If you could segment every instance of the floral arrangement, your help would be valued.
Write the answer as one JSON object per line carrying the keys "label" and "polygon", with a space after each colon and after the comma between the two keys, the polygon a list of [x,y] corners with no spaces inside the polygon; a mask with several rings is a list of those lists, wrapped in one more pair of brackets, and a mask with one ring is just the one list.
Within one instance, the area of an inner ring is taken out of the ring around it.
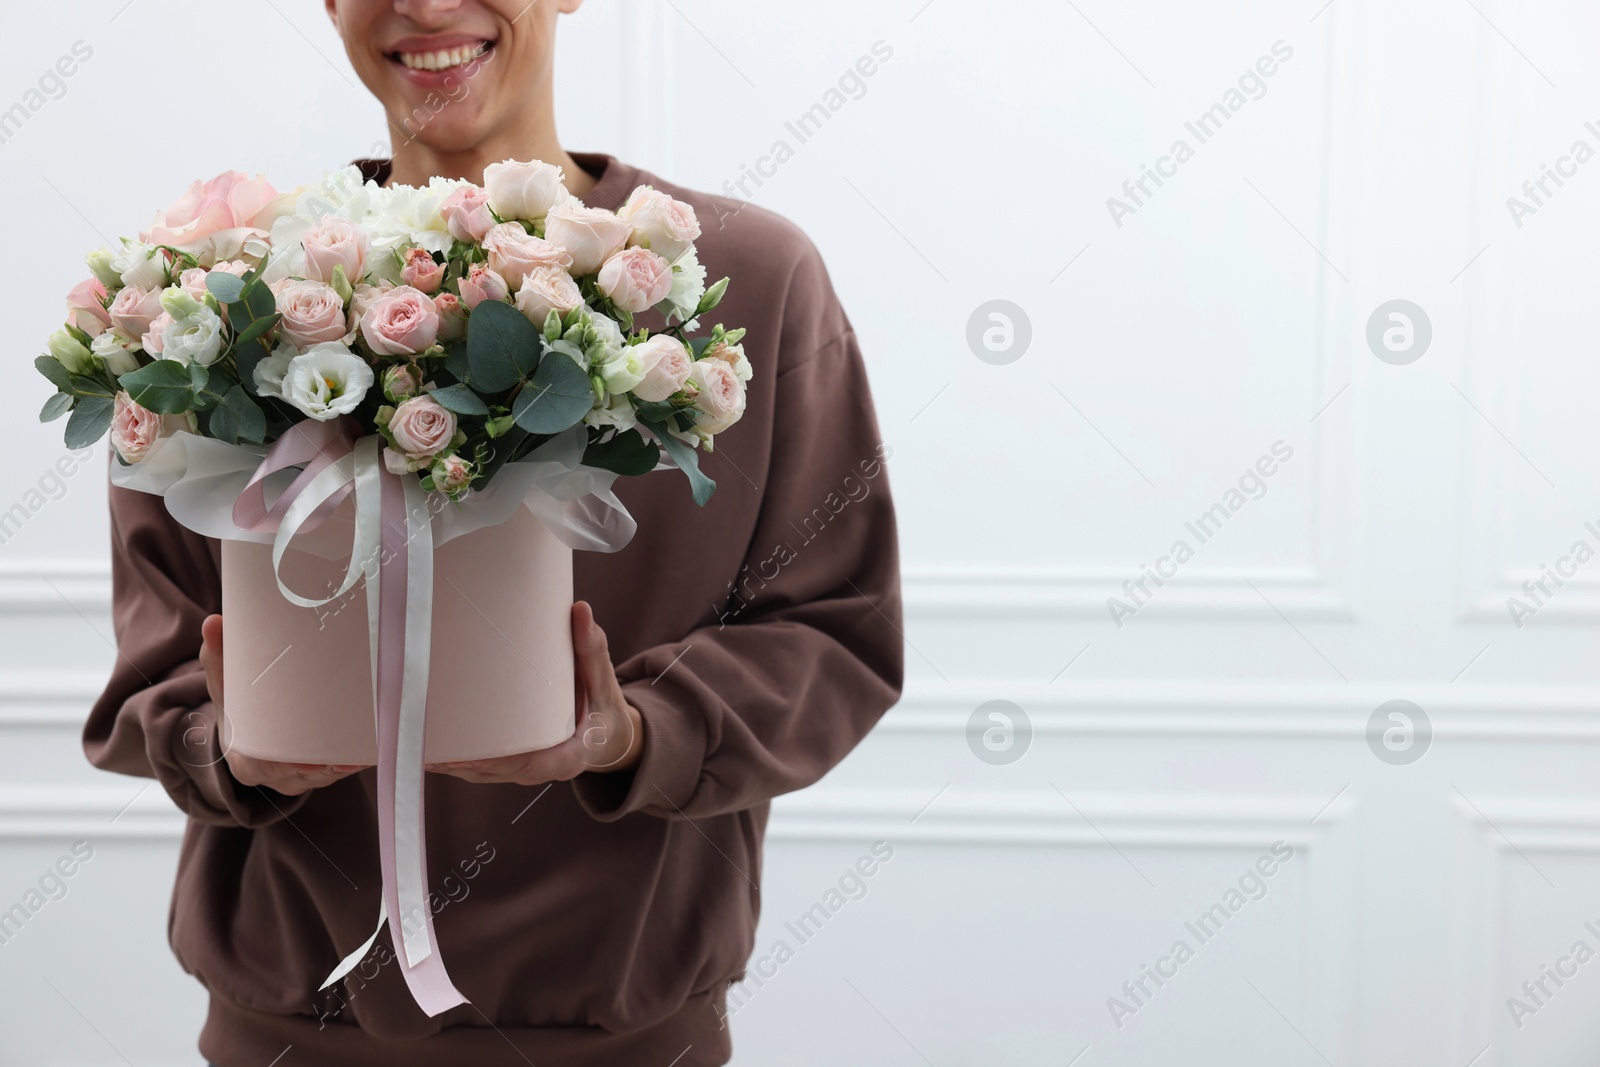
{"label": "floral arrangement", "polygon": [[140,463],[162,436],[181,429],[235,445],[271,444],[299,421],[355,418],[365,434],[381,434],[387,470],[419,476],[423,489],[458,499],[546,441],[583,423],[588,432],[582,464],[628,476],[654,470],[662,452],[688,476],[696,503],[705,504],[715,485],[698,470],[697,452],[742,416],[751,370],[740,343],[746,331],[719,326],[697,337],[700,317],[720,305],[728,279],[709,286],[694,245],[701,232],[692,207],[644,185],[616,212],[586,206],[566,190],[561,169],[547,163],[506,161],[487,167],[482,184],[435,178],[426,188],[378,186],[352,167],[288,194],[236,171],[194,185],[138,238],[88,256],[92,276],[68,294],[68,319],[35,365],[58,389],[41,411],[41,422],[67,415],[66,442],[78,449],[109,435],[122,464]]}

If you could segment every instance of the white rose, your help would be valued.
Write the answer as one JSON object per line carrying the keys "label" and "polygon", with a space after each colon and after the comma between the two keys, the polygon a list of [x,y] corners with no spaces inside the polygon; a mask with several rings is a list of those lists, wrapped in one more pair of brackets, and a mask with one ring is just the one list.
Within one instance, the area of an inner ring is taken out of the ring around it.
{"label": "white rose", "polygon": [[317,345],[289,361],[282,378],[281,396],[312,418],[321,421],[327,421],[355,410],[375,381],[375,375],[368,363],[339,341]]}
{"label": "white rose", "polygon": [[114,332],[108,330],[95,338],[91,346],[92,353],[104,361],[108,370],[114,376],[130,373],[139,367],[139,360],[122,342]]}
{"label": "white rose", "polygon": [[123,286],[135,286],[147,290],[160,290],[168,284],[165,257],[153,246],[125,241],[121,250],[114,254],[111,261],[111,267],[121,278]]}
{"label": "white rose", "polygon": [[206,305],[200,305],[194,314],[173,321],[162,333],[162,358],[172,359],[184,364],[194,363],[208,367],[221,356],[223,349],[223,325],[220,317]]}
{"label": "white rose", "polygon": [[617,215],[632,224],[632,242],[647,248],[671,262],[675,262],[693,249],[694,241],[701,236],[701,228],[692,207],[648,186],[639,186],[630,196]]}
{"label": "white rose", "polygon": [[575,278],[594,274],[610,256],[624,247],[632,231],[631,225],[608,210],[585,207],[575,200],[552,207],[546,219],[546,240],[564,250],[572,259],[571,273]]}
{"label": "white rose", "polygon": [[490,207],[503,220],[522,220],[535,221],[545,218],[550,209],[560,201],[564,189],[562,168],[541,161],[521,162],[509,160],[489,165],[484,172],[484,185]]}

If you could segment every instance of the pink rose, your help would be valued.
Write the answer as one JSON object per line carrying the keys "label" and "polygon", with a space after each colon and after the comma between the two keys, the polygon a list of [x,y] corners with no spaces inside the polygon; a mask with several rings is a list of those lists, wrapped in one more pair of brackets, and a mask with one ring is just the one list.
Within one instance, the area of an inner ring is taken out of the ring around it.
{"label": "pink rose", "polygon": [[469,310],[486,300],[503,301],[509,294],[509,288],[504,278],[493,270],[480,263],[472,265],[467,274],[459,280],[460,300]]}
{"label": "pink rose", "polygon": [[203,302],[208,292],[206,284],[206,276],[208,272],[202,268],[191,268],[182,272],[178,281],[179,286],[190,296],[197,301]]}
{"label": "pink rose", "polygon": [[412,248],[405,254],[402,275],[404,283],[430,295],[438,291],[445,273],[445,265],[435,262],[432,255],[423,248]]}
{"label": "pink rose", "polygon": [[348,219],[326,214],[321,221],[306,232],[301,241],[306,257],[306,274],[309,279],[332,283],[335,269],[342,266],[347,279],[353,287],[363,277],[366,257],[370,249],[370,239],[366,232]]}
{"label": "pink rose", "polygon": [[342,341],[349,331],[343,301],[335,290],[324,283],[313,281],[287,280],[272,286],[282,318],[279,323],[282,337],[297,349],[303,351],[321,343]]}
{"label": "pink rose", "polygon": [[369,308],[386,293],[394,289],[393,283],[383,279],[377,286],[362,283],[355,285],[349,307],[349,321],[359,323]]}
{"label": "pink rose", "polygon": [[429,459],[450,445],[457,430],[456,416],[427,394],[408,398],[398,406],[390,418],[388,428],[395,448],[408,459],[415,461]]}
{"label": "pink rose", "polygon": [[537,268],[554,268],[565,270],[571,267],[572,259],[565,251],[550,242],[530,235],[518,223],[505,223],[493,227],[483,240],[483,246],[488,256],[488,266],[503,277],[512,290],[519,288],[528,272]]}
{"label": "pink rose", "polygon": [[564,194],[562,168],[540,161],[523,162],[507,160],[491,164],[484,170],[484,184],[489,204],[502,219],[540,220]]}
{"label": "pink rose", "polygon": [[696,425],[697,430],[712,434],[719,433],[736,423],[744,412],[746,403],[745,387],[730,365],[721,360],[702,360],[694,361],[691,368],[691,377],[699,387],[694,406],[701,414]]}
{"label": "pink rose", "polygon": [[92,338],[97,337],[113,324],[104,302],[107,296],[106,287],[96,278],[92,277],[76,285],[67,295],[68,322],[82,330]]}
{"label": "pink rose", "polygon": [[237,277],[241,277],[252,269],[250,264],[241,260],[232,260],[215,264],[211,269],[231,274]]}
{"label": "pink rose", "polygon": [[430,469],[436,491],[452,495],[460,492],[469,486],[475,474],[469,461],[457,454],[436,458]]}
{"label": "pink rose", "polygon": [[637,397],[648,402],[662,402],[683,389],[695,364],[688,349],[676,338],[666,335],[655,335],[632,349],[633,353],[644,370],[644,377],[631,391]]}
{"label": "pink rose", "polygon": [[618,252],[610,257],[601,268],[597,280],[597,288],[618,307],[635,314],[641,313],[666,299],[672,289],[673,281],[671,266],[667,259],[646,248],[632,247]]}
{"label": "pink rose", "polygon": [[112,445],[125,462],[134,463],[142,461],[161,435],[162,417],[136,403],[126,391],[120,391],[115,395],[113,416],[110,429],[110,437]]}
{"label": "pink rose", "polygon": [[460,242],[480,242],[497,223],[488,206],[488,196],[485,190],[476,186],[463,186],[455,189],[441,204],[440,211],[445,220],[450,233]]}
{"label": "pink rose", "polygon": [[381,381],[385,397],[396,404],[418,394],[421,390],[422,383],[420,371],[414,363],[405,363],[389,367],[383,374]]}
{"label": "pink rose", "polygon": [[146,332],[139,338],[139,342],[147,353],[153,356],[160,356],[164,351],[164,334],[167,328],[175,323],[173,317],[163,310],[156,318],[152,320]]}
{"label": "pink rose", "polygon": [[459,297],[455,293],[443,292],[433,297],[440,319],[438,339],[441,343],[448,344],[461,338],[467,330],[467,313]]}
{"label": "pink rose", "polygon": [[149,331],[152,322],[164,313],[160,298],[161,290],[148,290],[135,286],[128,286],[121,290],[111,304],[109,310],[109,320],[120,336],[128,340],[136,340]]}
{"label": "pink rose", "polygon": [[558,268],[536,268],[528,275],[516,296],[515,305],[534,325],[542,328],[550,311],[555,310],[563,315],[584,303],[581,291],[570,275]]}
{"label": "pink rose", "polygon": [[564,250],[572,258],[571,273],[580,277],[595,273],[608,258],[624,246],[632,233],[632,226],[612,212],[583,206],[574,200],[551,208],[546,219],[546,239]]}
{"label": "pink rose", "polygon": [[693,207],[647,186],[639,186],[617,214],[632,225],[632,241],[657,253],[670,263],[675,261],[691,249],[702,233]]}
{"label": "pink rose", "polygon": [[426,294],[408,286],[399,286],[385,293],[370,306],[361,319],[361,333],[374,353],[380,355],[408,355],[422,352],[436,343],[440,318],[433,302]]}
{"label": "pink rose", "polygon": [[265,241],[270,235],[270,227],[282,210],[276,190],[261,176],[251,179],[239,171],[229,171],[206,182],[195,181],[184,196],[156,216],[149,230],[139,236],[144,244],[169,246],[190,253],[202,264],[237,257],[251,238]]}

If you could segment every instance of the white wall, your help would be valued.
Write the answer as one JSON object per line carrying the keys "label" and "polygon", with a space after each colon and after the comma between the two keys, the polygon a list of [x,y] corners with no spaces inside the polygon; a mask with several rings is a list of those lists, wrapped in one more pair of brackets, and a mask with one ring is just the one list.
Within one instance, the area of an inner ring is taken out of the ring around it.
{"label": "white wall", "polygon": [[[1518,227],[1505,201],[1581,138],[1600,150],[1595,10],[1575,2],[1396,0],[960,4],[943,0],[764,8],[723,0],[594,0],[568,27],[562,85],[566,142],[616,152],[688,184],[720,190],[787,140],[796,151],[752,196],[798,221],[822,248],[868,352],[901,515],[909,613],[907,698],[851,759],[819,787],[779,803],[772,824],[758,962],[780,938],[797,950],[734,1016],[738,1064],[1120,1064],[1561,1065],[1593,1062],[1600,963],[1582,967],[1517,1026],[1506,1002],[1581,941],[1600,951],[1600,789],[1595,783],[1600,562],[1582,569],[1518,628],[1505,599],[1581,540],[1600,550],[1600,480],[1592,462],[1599,163],[1584,166]],[[165,908],[180,826],[157,792],[86,768],[75,732],[110,660],[102,483],[90,469],[0,550],[0,900],[9,905],[78,837],[94,842],[96,856],[0,956],[0,1064],[188,1064],[203,1000],[164,949]],[[21,396],[42,398],[26,365],[80,269],[43,242],[80,246],[135,229],[190,178],[229,167],[265,170],[286,184],[368,150],[383,128],[312,2],[207,4],[208,26],[158,0],[108,1],[10,12],[13,64],[0,81],[2,108],[80,38],[95,56],[0,152],[5,189],[17,199],[9,267]],[[270,106],[250,98],[259,75],[167,105],[142,63],[177,38],[212,65],[275,56]],[[62,450],[26,401],[4,440],[0,509],[21,498]],[[1426,309],[1433,343],[1409,366],[1379,361],[1365,340],[1373,310],[1399,298]],[[998,298],[1026,309],[1033,346],[1006,366],[978,360],[965,338],[975,309]],[[880,839],[895,855],[816,937],[799,946],[785,929]],[[1369,720],[1394,698],[1423,707],[1433,735],[1422,759],[1393,765],[1376,757]],[[1186,528],[1280,440],[1294,456],[1203,546]],[[786,128],[881,40],[894,56],[803,146]],[[1204,944],[1187,928],[1281,840],[1294,856]],[[1185,130],[1281,40],[1294,52],[1206,144]],[[994,699],[1024,709],[1011,764],[986,764],[969,748],[969,720]],[[1180,539],[1196,554],[1119,628],[1105,603]],[[1106,202],[1181,137],[1195,154],[1118,227]],[[1120,990],[1182,938],[1195,954],[1138,1004]],[[583,57],[620,58],[626,73],[588,87]],[[172,149],[151,114],[206,132]],[[1138,1010],[1115,1024],[1109,997]]]}

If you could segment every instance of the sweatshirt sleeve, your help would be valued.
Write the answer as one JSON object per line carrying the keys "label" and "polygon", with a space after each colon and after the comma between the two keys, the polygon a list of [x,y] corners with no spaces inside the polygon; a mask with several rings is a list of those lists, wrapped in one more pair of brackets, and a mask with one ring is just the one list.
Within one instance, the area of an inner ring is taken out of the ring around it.
{"label": "sweatshirt sleeve", "polygon": [[640,712],[645,734],[641,763],[630,773],[582,775],[573,782],[581,802],[594,818],[607,822],[637,811],[665,818],[697,818],[747,809],[816,781],[848,754],[900,696],[904,646],[896,521],[868,378],[856,338],[816,252],[809,245],[786,294],[771,428],[771,461],[745,570],[717,578],[717,593],[731,597],[719,618],[672,644],[650,648],[616,665],[625,696]]}
{"label": "sweatshirt sleeve", "polygon": [[180,809],[198,822],[256,828],[285,818],[306,799],[236,784],[218,745],[218,711],[209,698],[205,675],[198,659],[203,618],[221,610],[220,576],[207,540],[174,521],[159,496],[113,486],[109,487],[112,563],[112,607],[117,653],[110,681],[91,709],[83,734],[85,755],[96,768],[157,779]]}

